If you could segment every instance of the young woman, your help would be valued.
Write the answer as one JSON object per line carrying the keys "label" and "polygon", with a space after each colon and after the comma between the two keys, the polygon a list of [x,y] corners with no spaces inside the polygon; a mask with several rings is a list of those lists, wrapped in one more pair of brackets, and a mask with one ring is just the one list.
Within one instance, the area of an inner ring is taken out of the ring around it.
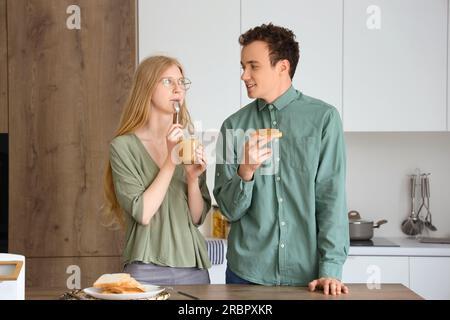
{"label": "young woman", "polygon": [[[104,188],[108,212],[111,218],[126,228],[124,253],[124,272],[129,273],[138,281],[145,284],[171,285],[186,284],[210,284],[208,269],[211,265],[208,255],[205,240],[197,228],[204,220],[211,206],[211,200],[206,183],[206,161],[202,146],[195,150],[197,164],[186,165],[178,164],[175,147],[183,137],[183,128],[193,128],[185,102],[185,94],[191,82],[184,76],[182,66],[176,59],[164,56],[153,56],[142,61],[136,71],[131,92],[122,114],[119,127],[110,145],[110,160],[106,170]],[[174,102],[179,102],[179,116],[175,117]]]}

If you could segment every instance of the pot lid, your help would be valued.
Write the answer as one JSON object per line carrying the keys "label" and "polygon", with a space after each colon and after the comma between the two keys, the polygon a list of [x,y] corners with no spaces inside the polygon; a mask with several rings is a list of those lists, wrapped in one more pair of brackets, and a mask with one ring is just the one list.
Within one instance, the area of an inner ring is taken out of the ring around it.
{"label": "pot lid", "polygon": [[352,224],[371,224],[372,226],[373,222],[374,221],[360,220],[349,220],[349,223]]}
{"label": "pot lid", "polygon": [[373,224],[373,221],[369,221],[367,220],[361,219],[359,212],[355,210],[353,210],[348,213],[349,223],[354,224],[363,224],[367,223],[369,224]]}

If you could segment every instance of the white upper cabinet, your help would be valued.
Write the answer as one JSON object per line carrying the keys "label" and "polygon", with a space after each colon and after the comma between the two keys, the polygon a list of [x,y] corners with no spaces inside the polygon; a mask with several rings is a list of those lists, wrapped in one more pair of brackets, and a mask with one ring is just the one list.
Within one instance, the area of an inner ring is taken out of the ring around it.
{"label": "white upper cabinet", "polygon": [[[291,29],[295,34],[300,46],[300,57],[293,83],[294,87],[305,94],[322,100],[334,106],[341,112],[342,98],[342,0],[280,0],[276,1],[270,0],[242,0],[242,12],[241,33],[255,26],[270,22]],[[242,106],[250,101],[247,96],[245,88],[241,84],[241,92]]]}
{"label": "white upper cabinet", "polygon": [[446,95],[447,57],[447,0],[346,0],[344,4],[343,117],[345,131],[447,131]]}
{"label": "white upper cabinet", "polygon": [[140,0],[138,4],[139,32],[139,61],[143,60],[147,56],[157,54],[166,54],[178,58],[185,68],[185,76],[192,81],[191,87],[188,91],[186,99],[188,107],[197,129],[202,131],[213,130],[219,130],[220,126],[227,116],[239,109],[240,105],[240,47],[238,41],[240,33],[240,0],[222,0],[218,1],[200,0],[181,1],[173,0]]}
{"label": "white upper cabinet", "polygon": [[250,101],[241,80],[239,35],[250,28],[269,22],[289,28],[296,34],[300,47],[300,58],[293,84],[305,94],[322,100],[335,106],[341,114],[345,131],[445,131],[450,129],[450,114],[447,110],[447,91],[450,87],[447,81],[448,63],[447,41],[450,41],[447,20],[449,12],[447,0],[290,0],[219,0],[215,1],[193,0],[182,2],[174,0],[139,0],[138,8],[139,26],[139,60],[149,55],[161,53],[177,57],[185,67],[187,77],[192,80],[192,85],[187,94],[187,103],[197,127],[201,131],[218,130],[224,119]]}

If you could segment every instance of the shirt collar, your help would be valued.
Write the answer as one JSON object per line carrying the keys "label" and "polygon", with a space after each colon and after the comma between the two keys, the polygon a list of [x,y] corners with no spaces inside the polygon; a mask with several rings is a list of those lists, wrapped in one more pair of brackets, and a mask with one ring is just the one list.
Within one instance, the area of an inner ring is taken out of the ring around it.
{"label": "shirt collar", "polygon": [[295,99],[297,98],[297,91],[293,88],[292,84],[286,92],[285,92],[274,101],[272,103],[268,103],[262,99],[257,99],[257,103],[258,111],[262,111],[266,106],[271,105],[272,105],[279,110],[281,110],[288,105]]}

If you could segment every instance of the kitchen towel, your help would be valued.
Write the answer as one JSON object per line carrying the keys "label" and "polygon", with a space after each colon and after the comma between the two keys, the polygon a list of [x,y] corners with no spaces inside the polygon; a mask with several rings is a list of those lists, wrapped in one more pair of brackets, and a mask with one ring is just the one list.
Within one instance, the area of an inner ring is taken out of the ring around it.
{"label": "kitchen towel", "polygon": [[212,264],[216,265],[224,263],[225,255],[225,241],[227,240],[221,239],[207,239],[206,242],[207,242],[207,246],[208,254]]}

